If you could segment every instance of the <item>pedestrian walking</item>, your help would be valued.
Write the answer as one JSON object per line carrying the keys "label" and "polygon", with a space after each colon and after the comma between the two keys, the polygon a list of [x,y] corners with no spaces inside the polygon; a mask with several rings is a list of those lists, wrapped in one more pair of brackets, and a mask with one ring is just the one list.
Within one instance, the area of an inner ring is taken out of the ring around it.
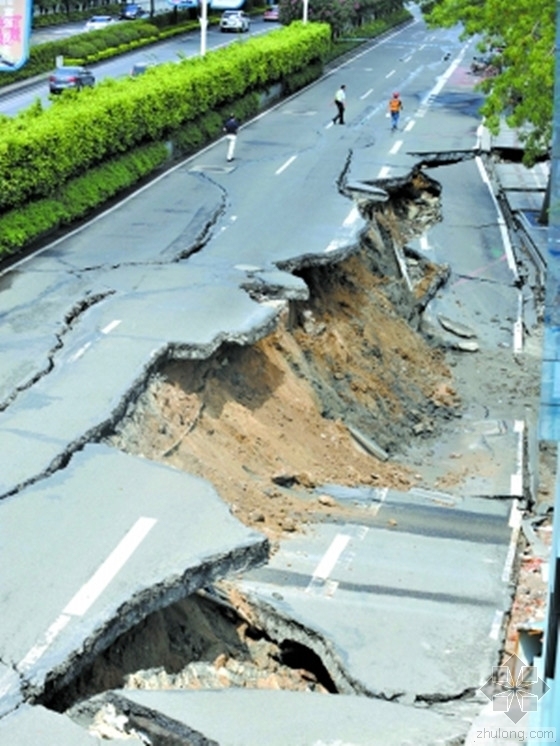
{"label": "pedestrian walking", "polygon": [[334,102],[337,108],[337,113],[333,120],[333,124],[337,124],[337,120],[342,126],[344,123],[344,119],[346,96],[345,91],[346,87],[343,83],[336,92],[334,98]]}
{"label": "pedestrian walking", "polygon": [[226,134],[226,139],[228,140],[227,161],[230,162],[234,160],[235,147],[236,147],[237,134],[239,127],[239,123],[234,114],[232,113],[224,123],[223,130]]}
{"label": "pedestrian walking", "polygon": [[398,92],[395,92],[389,102],[389,111],[391,119],[391,131],[397,131],[400,115],[400,113],[403,109],[403,105]]}

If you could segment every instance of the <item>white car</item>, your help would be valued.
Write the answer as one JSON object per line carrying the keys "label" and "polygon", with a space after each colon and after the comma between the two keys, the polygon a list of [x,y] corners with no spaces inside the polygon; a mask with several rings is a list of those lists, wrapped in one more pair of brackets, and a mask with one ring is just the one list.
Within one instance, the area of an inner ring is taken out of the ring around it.
{"label": "white car", "polygon": [[105,15],[92,16],[85,25],[85,30],[90,31],[103,29],[112,24],[116,22],[114,20],[111,16]]}
{"label": "white car", "polygon": [[231,31],[242,32],[248,32],[250,29],[250,19],[243,11],[237,10],[227,10],[222,15],[220,22],[220,31],[223,32]]}

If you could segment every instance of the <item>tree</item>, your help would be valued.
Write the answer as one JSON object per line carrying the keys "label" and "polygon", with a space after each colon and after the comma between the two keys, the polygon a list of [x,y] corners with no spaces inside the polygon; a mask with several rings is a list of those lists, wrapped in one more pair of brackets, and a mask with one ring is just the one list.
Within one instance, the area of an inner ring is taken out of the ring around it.
{"label": "tree", "polygon": [[464,29],[462,37],[479,37],[478,49],[492,56],[492,65],[497,74],[486,78],[479,85],[486,96],[481,112],[490,131],[495,134],[499,131],[500,120],[504,117],[508,125],[518,130],[525,147],[524,162],[529,165],[550,151],[552,134],[554,84],[556,4],[554,0],[437,0],[429,6],[425,6],[425,16],[429,25],[447,27],[462,24]]}

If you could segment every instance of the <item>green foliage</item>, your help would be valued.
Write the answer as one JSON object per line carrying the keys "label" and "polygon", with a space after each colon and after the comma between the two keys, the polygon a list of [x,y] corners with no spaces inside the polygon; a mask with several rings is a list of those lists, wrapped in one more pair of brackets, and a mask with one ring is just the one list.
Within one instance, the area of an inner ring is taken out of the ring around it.
{"label": "green foliage", "polygon": [[107,80],[95,88],[66,92],[54,99],[52,106],[43,111],[35,111],[34,117],[20,116],[0,124],[0,212],[33,200],[51,195],[61,184],[112,158],[146,143],[165,139],[185,124],[240,98],[319,62],[328,49],[330,33],[327,25],[294,23],[288,28],[220,49],[205,56],[157,66],[135,81],[127,79]]}
{"label": "green foliage", "polygon": [[133,185],[164,163],[169,155],[164,144],[158,143],[148,145],[92,170],[86,175],[69,182],[55,192],[54,196],[40,200],[0,216],[0,256],[13,254],[26,245],[53,231],[88,215],[94,209],[116,195],[124,189]]}
{"label": "green foliage", "polygon": [[538,156],[548,153],[551,144],[554,82],[555,35],[556,3],[552,0],[517,0],[513,3],[508,0],[439,0],[427,15],[428,22],[433,26],[450,27],[460,23],[464,26],[463,37],[475,36],[480,38],[478,45],[481,51],[491,52],[497,74],[482,81],[479,86],[487,95],[481,111],[490,130],[496,133],[503,116],[511,127],[519,128],[526,145],[525,162],[532,163]]}
{"label": "green foliage", "polygon": [[[308,0],[308,20],[328,23],[331,27],[333,38],[337,38],[342,32],[347,33],[353,28],[373,19],[380,19],[388,17],[403,9],[401,0]],[[303,0],[280,0],[280,20],[285,26],[303,17]]]}

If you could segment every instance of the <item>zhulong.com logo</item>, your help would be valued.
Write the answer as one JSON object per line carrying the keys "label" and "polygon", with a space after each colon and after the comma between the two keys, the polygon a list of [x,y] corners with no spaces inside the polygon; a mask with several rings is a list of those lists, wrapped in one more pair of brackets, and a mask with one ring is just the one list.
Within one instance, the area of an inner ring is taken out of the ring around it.
{"label": "zhulong.com logo", "polygon": [[493,667],[493,673],[479,690],[491,701],[493,710],[497,712],[504,712],[513,723],[518,723],[527,713],[537,711],[539,700],[548,692],[549,687],[538,675],[536,667],[525,665],[522,660],[513,654],[503,665]]}

